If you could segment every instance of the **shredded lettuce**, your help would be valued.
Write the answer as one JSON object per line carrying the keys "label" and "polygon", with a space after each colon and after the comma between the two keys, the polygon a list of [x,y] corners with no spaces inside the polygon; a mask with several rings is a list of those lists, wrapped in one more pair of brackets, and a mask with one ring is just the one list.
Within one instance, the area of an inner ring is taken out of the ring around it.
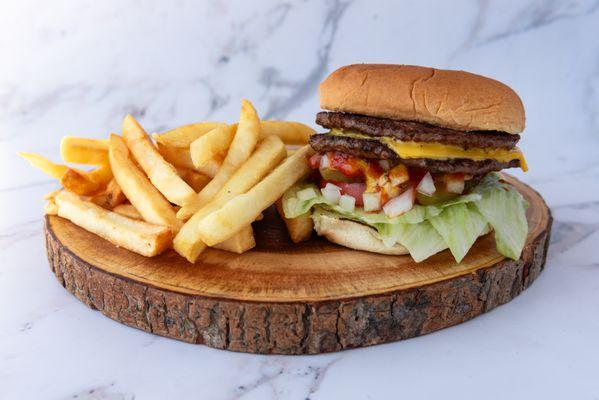
{"label": "shredded lettuce", "polygon": [[499,174],[491,173],[486,176],[470,193],[440,204],[428,206],[418,205],[399,217],[389,218],[382,212],[366,212],[361,208],[356,208],[350,212],[326,200],[316,185],[309,183],[300,183],[289,189],[283,197],[283,207],[286,217],[291,218],[310,213],[313,207],[335,214],[342,218],[360,222],[375,229],[385,244],[389,246],[399,243],[407,248],[414,260],[419,262],[445,249],[449,248],[457,262],[461,261],[479,236],[487,232],[490,226],[494,231],[497,249],[502,255],[514,259],[519,258],[525,242],[528,228],[525,214],[526,202],[518,191],[512,186],[501,181]]}

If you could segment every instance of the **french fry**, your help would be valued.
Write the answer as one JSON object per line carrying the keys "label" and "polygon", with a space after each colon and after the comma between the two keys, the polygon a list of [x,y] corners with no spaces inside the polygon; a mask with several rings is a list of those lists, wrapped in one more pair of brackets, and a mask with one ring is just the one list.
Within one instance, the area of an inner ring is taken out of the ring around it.
{"label": "french fry", "polygon": [[59,180],[62,185],[67,189],[75,193],[82,195],[88,195],[98,190],[107,184],[112,177],[111,168],[107,165],[103,165],[89,172],[71,168],[65,165],[55,163],[40,155],[31,153],[21,153],[18,154],[24,158],[32,165],[38,168],[50,176]]}
{"label": "french fry", "polygon": [[209,182],[211,178],[208,176],[196,171],[191,169],[183,168],[178,167],[177,169],[178,173],[181,177],[194,191],[198,192],[202,190]]}
{"label": "french fry", "polygon": [[162,195],[151,183],[144,173],[140,170],[130,157],[129,151],[123,138],[114,134],[110,134],[109,156],[110,164],[116,180],[127,198],[141,214],[145,221],[155,224],[169,227],[174,233],[178,232],[182,224],[176,217],[175,213],[170,204]]}
{"label": "french fry", "polygon": [[212,247],[219,249],[241,254],[253,248],[256,244],[251,225],[248,225],[226,241],[217,244]]}
{"label": "french fry", "polygon": [[213,199],[213,198],[221,189],[242,164],[249,158],[255,147],[260,135],[260,120],[252,104],[248,100],[243,100],[242,105],[239,123],[227,155],[216,176],[191,201],[183,205],[177,214],[178,218],[185,220],[189,218],[203,206]]}
{"label": "french fry", "polygon": [[190,152],[193,164],[197,170],[211,176],[214,171],[216,164],[217,170],[230,146],[236,131],[236,126],[226,126],[216,128],[197,139],[190,145]]}
{"label": "french fry", "polygon": [[62,189],[57,189],[59,190],[54,190],[45,194],[43,197],[44,200],[53,200],[53,199],[56,195],[62,191]]}
{"label": "french fry", "polygon": [[143,220],[143,218],[139,212],[133,205],[128,203],[129,204],[121,204],[116,206],[112,211],[130,218],[137,220]]}
{"label": "french fry", "polygon": [[185,148],[189,148],[192,142],[212,130],[218,127],[227,126],[227,124],[220,122],[200,122],[202,123],[197,123],[186,125],[173,129],[161,134],[154,134],[153,137],[158,143],[172,147]]}
{"label": "french fry", "polygon": [[66,162],[93,165],[106,165],[109,163],[108,156],[108,140],[102,140],[85,138],[70,136],[64,136],[61,140],[60,146],[61,158]]}
{"label": "french fry", "polygon": [[53,197],[51,198],[45,200],[47,200],[45,204],[44,205],[44,210],[45,214],[50,215],[57,215],[58,213],[58,207],[55,202]]}
{"label": "french fry", "polygon": [[63,175],[60,179],[60,184],[66,189],[78,195],[88,195],[92,193],[97,191],[100,187],[98,183],[88,178],[85,174],[81,173],[69,168]]}
{"label": "french fry", "polygon": [[310,127],[304,124],[298,122],[266,120],[267,121],[261,121],[261,139],[273,135],[275,135],[281,138],[285,144],[294,145],[303,145],[307,144],[310,136],[316,133],[316,131]]}
{"label": "french fry", "polygon": [[172,238],[172,231],[166,227],[155,225],[142,221],[132,219],[111,211],[106,210],[89,201],[83,200],[73,193],[62,191],[54,197],[54,202],[57,208],[57,215],[67,219],[79,226],[119,246],[139,254],[149,257],[159,254],[170,246]]}
{"label": "french fry", "polygon": [[300,179],[311,171],[306,157],[314,152],[308,145],[298,150],[295,154],[288,158],[270,174],[246,193],[238,195],[229,201],[217,211],[211,213],[202,219],[197,226],[200,239],[209,246],[225,241],[257,218],[259,214],[275,202],[287,190]]}
{"label": "french fry", "polygon": [[256,150],[251,156],[235,173],[231,178],[214,197],[210,203],[206,205],[193,215],[185,224],[174,240],[174,248],[181,255],[193,263],[206,246],[200,239],[197,233],[197,227],[202,218],[212,212],[217,210],[230,199],[239,194],[244,193],[251,188],[278,165],[285,156],[285,147],[281,140],[276,136],[272,136],[261,142]]}
{"label": "french fry", "polygon": [[42,156],[38,154],[32,153],[19,152],[18,154],[27,161],[33,166],[41,170],[48,175],[56,179],[60,180],[65,173],[70,169],[67,165],[57,164]]}
{"label": "french fry", "polygon": [[100,166],[88,172],[85,172],[85,174],[90,181],[97,183],[101,187],[108,185],[111,180],[113,179],[113,175],[112,170],[109,164],[100,165]]}
{"label": "french fry", "polygon": [[[314,129],[302,123],[289,121],[280,121],[269,120],[265,121],[261,121],[261,139],[273,135],[279,136],[286,144],[299,145],[307,144],[309,137],[316,133]],[[192,142],[213,129],[219,126],[226,126],[226,124],[221,122],[203,122],[201,123],[191,124],[176,128],[161,134],[155,134],[153,137],[158,143],[172,147],[189,148]]]}
{"label": "french fry", "polygon": [[105,192],[107,200],[107,203],[110,208],[113,208],[125,202],[126,201],[126,197],[124,193],[114,177],[109,183],[106,188]]}
{"label": "french fry", "polygon": [[141,167],[146,173],[152,183],[164,196],[168,200],[172,203],[179,205],[186,203],[196,196],[196,192],[179,176],[176,169],[162,157],[155,147],[142,127],[131,115],[127,115],[123,122],[123,135],[128,146],[131,152]]}
{"label": "french fry", "polygon": [[198,168],[198,172],[199,171],[213,179],[218,173],[223,161],[223,157],[221,156],[215,156],[215,157],[211,159],[206,161],[204,165],[200,168]]}
{"label": "french fry", "polygon": [[286,218],[282,206],[282,200],[281,198],[275,203],[278,212],[281,218],[284,222],[287,228],[290,238],[295,244],[310,239],[314,226],[310,213],[293,218]]}
{"label": "french fry", "polygon": [[[195,168],[192,161],[190,153],[189,147],[183,148],[163,144],[157,141],[156,143],[158,151],[162,156],[165,160],[176,167],[181,168],[193,169]],[[154,134],[153,137],[156,141],[157,135],[158,134]]]}
{"label": "french fry", "polygon": [[109,165],[102,165],[91,171],[81,171],[69,168],[65,174],[61,177],[60,182],[64,188],[79,195],[90,195],[106,187],[113,178],[113,174]]}

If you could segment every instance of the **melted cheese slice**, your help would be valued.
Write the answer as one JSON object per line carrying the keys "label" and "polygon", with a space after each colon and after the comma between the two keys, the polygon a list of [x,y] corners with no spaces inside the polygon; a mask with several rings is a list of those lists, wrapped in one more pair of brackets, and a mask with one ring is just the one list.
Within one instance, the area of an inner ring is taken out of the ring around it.
{"label": "melted cheese slice", "polygon": [[387,137],[373,137],[351,132],[346,132],[334,129],[331,134],[339,136],[346,136],[358,138],[378,140],[396,153],[401,159],[422,158],[441,160],[462,158],[477,161],[492,159],[501,162],[508,162],[512,160],[519,160],[520,164],[520,168],[524,171],[528,170],[527,164],[524,155],[518,147],[511,149],[495,149],[473,148],[465,149],[461,147],[453,145],[446,145],[438,143],[416,142],[405,142]]}

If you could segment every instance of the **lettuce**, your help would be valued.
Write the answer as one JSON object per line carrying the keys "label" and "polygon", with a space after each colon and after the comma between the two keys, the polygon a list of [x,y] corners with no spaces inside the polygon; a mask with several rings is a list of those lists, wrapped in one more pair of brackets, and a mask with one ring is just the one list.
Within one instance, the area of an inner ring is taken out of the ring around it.
{"label": "lettuce", "polygon": [[430,222],[439,235],[441,235],[451,252],[457,262],[461,261],[479,236],[486,230],[487,224],[486,220],[476,209],[473,205],[462,203],[445,208],[441,214],[430,219]]}
{"label": "lettuce", "polygon": [[[456,261],[460,262],[480,235],[484,234],[492,228],[495,232],[497,250],[504,256],[514,259],[519,258],[525,242],[528,228],[525,214],[526,202],[518,191],[510,185],[501,181],[499,174],[491,173],[486,176],[470,193],[440,204],[429,206],[417,205],[408,212],[396,218],[389,218],[382,212],[366,212],[361,208],[356,208],[350,213],[337,205],[328,203],[314,184],[306,183],[297,184],[286,192],[283,198],[283,207],[286,217],[291,218],[310,213],[313,207],[335,214],[342,218],[360,222],[375,229],[385,244],[389,246],[399,243],[407,248],[414,260],[419,262],[445,249],[449,248]],[[298,199],[297,193],[309,187],[314,188],[314,197]]]}
{"label": "lettuce", "polygon": [[[423,261],[433,255],[448,248],[448,246],[443,238],[427,220],[417,224],[399,224],[389,225],[383,229],[389,229],[389,236],[395,239],[407,249],[414,260],[417,262]],[[380,235],[384,237],[385,235]]]}
{"label": "lettuce", "polygon": [[473,204],[477,209],[494,229],[497,249],[501,254],[512,259],[519,259],[526,240],[528,230],[528,226],[525,214],[525,210],[529,205],[523,197],[512,185],[501,183],[498,174],[490,174],[478,185],[472,190],[481,195],[481,199]]}

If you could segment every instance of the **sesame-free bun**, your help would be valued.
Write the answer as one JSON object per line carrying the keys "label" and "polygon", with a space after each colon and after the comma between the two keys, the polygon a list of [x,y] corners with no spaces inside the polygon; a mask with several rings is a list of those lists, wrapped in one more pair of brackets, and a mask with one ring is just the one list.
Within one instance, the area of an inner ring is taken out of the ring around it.
{"label": "sesame-free bun", "polygon": [[444,70],[418,66],[374,64],[355,64],[342,67],[330,74],[321,84],[319,88],[320,103],[322,109],[400,120],[416,121],[464,131],[501,131],[513,134],[523,132],[525,124],[525,112],[519,96],[508,86],[495,80],[463,71]]}
{"label": "sesame-free bun", "polygon": [[340,218],[332,214],[318,212],[313,215],[314,227],[318,235],[326,237],[331,242],[353,249],[391,255],[402,255],[409,254],[408,250],[400,244],[396,244],[391,247],[385,246],[379,237],[375,229],[356,222]]}

